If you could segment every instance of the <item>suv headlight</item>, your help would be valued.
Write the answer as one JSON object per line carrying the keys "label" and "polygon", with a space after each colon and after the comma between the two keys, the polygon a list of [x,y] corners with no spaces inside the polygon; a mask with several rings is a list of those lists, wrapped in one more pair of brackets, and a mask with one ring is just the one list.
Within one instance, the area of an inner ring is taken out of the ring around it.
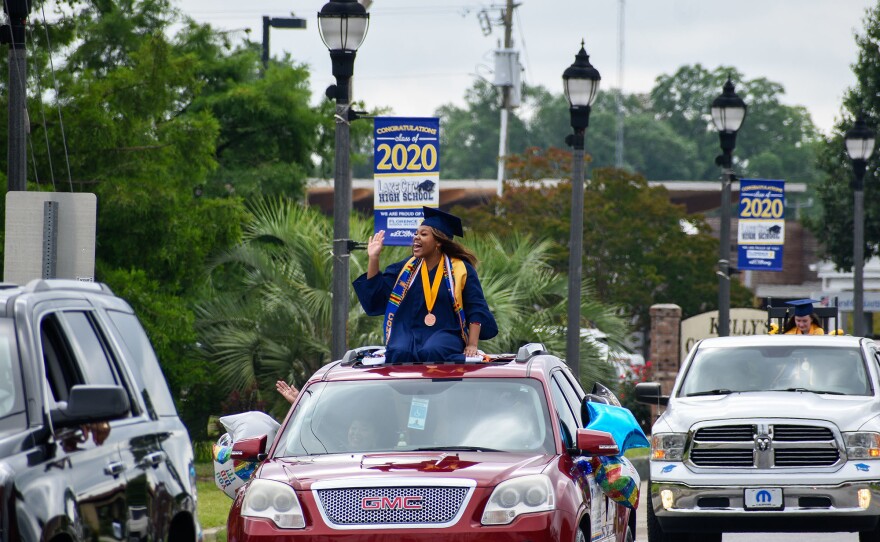
{"label": "suv headlight", "polygon": [[652,452],[651,459],[663,461],[681,461],[683,457],[687,434],[681,433],[661,433],[652,436]]}
{"label": "suv headlight", "polygon": [[555,506],[555,501],[550,480],[546,475],[539,474],[520,477],[502,482],[495,489],[489,499],[480,522],[484,525],[502,525],[511,523],[520,514],[554,510]]}
{"label": "suv headlight", "polygon": [[260,517],[272,520],[277,527],[284,529],[298,529],[306,527],[301,507],[295,492],[289,485],[277,481],[255,479],[251,482],[247,489],[242,505],[241,515],[248,517]]}
{"label": "suv headlight", "polygon": [[852,432],[843,434],[847,457],[850,459],[880,459],[880,434],[873,432]]}

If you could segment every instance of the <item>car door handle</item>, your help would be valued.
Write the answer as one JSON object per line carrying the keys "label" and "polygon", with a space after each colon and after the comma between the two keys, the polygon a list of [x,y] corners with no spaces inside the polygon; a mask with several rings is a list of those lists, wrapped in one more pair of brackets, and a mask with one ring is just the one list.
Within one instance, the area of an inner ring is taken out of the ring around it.
{"label": "car door handle", "polygon": [[157,467],[161,463],[164,461],[166,456],[164,452],[158,451],[149,454],[145,456],[143,462],[145,466]]}
{"label": "car door handle", "polygon": [[124,470],[124,464],[120,462],[113,462],[105,466],[104,469],[105,474],[114,476],[115,477],[120,475]]}

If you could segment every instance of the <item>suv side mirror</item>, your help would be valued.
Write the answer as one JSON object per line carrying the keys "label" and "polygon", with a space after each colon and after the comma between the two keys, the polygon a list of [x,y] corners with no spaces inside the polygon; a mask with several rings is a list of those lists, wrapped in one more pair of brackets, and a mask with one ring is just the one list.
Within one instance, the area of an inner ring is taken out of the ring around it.
{"label": "suv side mirror", "polygon": [[576,440],[577,448],[586,454],[590,455],[613,456],[621,454],[619,448],[612,435],[609,432],[578,428],[576,432]]}
{"label": "suv side mirror", "polygon": [[661,386],[659,383],[645,382],[647,383],[638,383],[635,387],[635,397],[638,402],[654,405],[660,405],[664,406],[668,404],[669,400],[669,396],[662,395]]}
{"label": "suv side mirror", "polygon": [[70,391],[67,404],[54,409],[50,413],[51,421],[55,427],[67,427],[113,420],[126,416],[130,410],[130,403],[126,391],[120,386],[88,385],[74,385]]}
{"label": "suv side mirror", "polygon": [[242,461],[247,461],[251,462],[262,461],[266,458],[267,435],[260,435],[262,436],[242,439],[233,443],[230,457],[235,460]]}

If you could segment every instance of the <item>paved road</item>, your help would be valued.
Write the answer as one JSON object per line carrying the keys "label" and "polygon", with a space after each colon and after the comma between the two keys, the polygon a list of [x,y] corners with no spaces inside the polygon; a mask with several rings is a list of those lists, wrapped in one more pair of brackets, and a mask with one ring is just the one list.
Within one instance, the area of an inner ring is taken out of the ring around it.
{"label": "paved road", "polygon": [[[756,533],[723,534],[723,542],[857,542],[859,536],[854,533],[794,533],[778,534]],[[637,542],[646,542],[647,538],[645,498],[646,492],[646,484],[642,482],[640,504],[637,514]]]}

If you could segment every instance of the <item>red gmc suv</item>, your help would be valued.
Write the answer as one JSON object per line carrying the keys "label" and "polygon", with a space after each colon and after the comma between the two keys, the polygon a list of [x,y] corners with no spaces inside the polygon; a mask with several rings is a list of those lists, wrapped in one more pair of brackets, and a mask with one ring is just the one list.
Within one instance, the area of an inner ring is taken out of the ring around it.
{"label": "red gmc suv", "polygon": [[409,540],[495,541],[499,539],[536,542],[633,541],[636,514],[602,495],[590,469],[576,464],[580,456],[618,454],[611,434],[583,429],[582,413],[585,394],[564,363],[538,345],[526,345],[517,355],[498,356],[488,362],[364,365],[366,349],[352,350],[342,360],[326,365],[307,382],[267,454],[256,441],[241,441],[232,447],[236,459],[263,460],[250,482],[238,492],[228,518],[229,541],[289,540],[384,541],[391,537]]}

